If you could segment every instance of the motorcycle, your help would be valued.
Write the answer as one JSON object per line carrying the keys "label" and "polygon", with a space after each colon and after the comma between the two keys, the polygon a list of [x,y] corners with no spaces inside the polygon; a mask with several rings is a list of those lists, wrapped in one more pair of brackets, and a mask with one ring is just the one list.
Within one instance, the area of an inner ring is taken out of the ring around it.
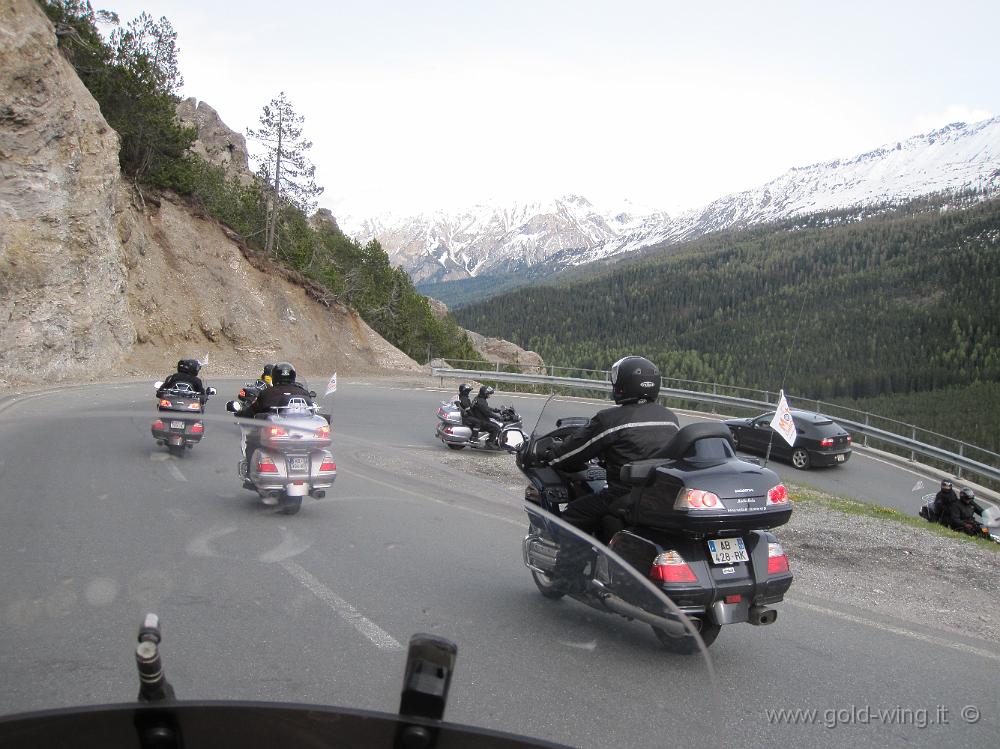
{"label": "motorcycle", "polygon": [[[151,423],[151,432],[158,445],[165,445],[173,456],[182,457],[185,453],[185,448],[190,449],[204,437],[204,422],[201,417],[204,413],[204,404],[201,395],[185,382],[176,383],[169,389],[162,391],[163,381],[157,381],[153,384],[158,394],[158,411],[162,414]],[[215,388],[206,388],[206,397],[217,394]]]}
{"label": "motorcycle", "polygon": [[[963,532],[973,537],[983,538],[1000,544],[1000,507],[990,505],[981,513],[974,514],[974,521],[972,526],[965,530],[956,530],[956,532]],[[923,504],[917,514],[929,522],[941,524],[948,528],[947,523],[936,515],[934,505],[935,493],[922,495]]]}
{"label": "motorcycle", "polygon": [[436,414],[438,421],[434,435],[452,450],[461,450],[468,446],[477,449],[514,450],[525,441],[526,436],[522,428],[522,417],[510,406],[500,407],[501,420],[494,420],[500,427],[496,442],[489,439],[491,433],[466,424],[463,419],[462,410],[458,402],[442,402],[438,408]]}
{"label": "motorcycle", "polygon": [[238,392],[236,400],[238,400],[244,410],[248,408],[256,398],[269,385],[264,381],[259,379],[253,382],[246,382]]}
{"label": "motorcycle", "polygon": [[[238,419],[245,448],[243,458],[238,464],[238,475],[243,482],[244,488],[256,491],[265,505],[278,506],[283,514],[292,515],[299,512],[304,495],[321,500],[336,479],[337,468],[332,454],[328,448],[332,441],[329,417],[318,414],[317,407],[304,398],[292,397],[287,405],[273,408],[270,414],[253,419]],[[237,400],[227,402],[227,410],[237,415],[245,409]]]}
{"label": "motorcycle", "polygon": [[[770,607],[782,601],[793,580],[785,551],[770,530],[785,524],[793,508],[786,489],[773,471],[761,467],[756,460],[736,457],[727,427],[716,423],[695,423],[682,428],[656,458],[625,465],[620,479],[631,487],[631,508],[625,517],[605,516],[602,532],[611,542],[567,546],[564,540],[573,538],[559,518],[561,508],[570,501],[605,488],[605,470],[597,465],[553,467],[540,457],[588,420],[576,417],[559,419],[551,431],[540,432],[538,426],[516,457],[517,466],[530,482],[525,493],[529,527],[522,543],[523,560],[542,596],[555,600],[566,595],[596,609],[649,623],[665,650],[688,655],[712,644],[725,624],[769,625],[776,621],[777,611]],[[633,579],[610,573],[609,555],[622,560],[655,585],[689,619],[697,633],[676,627],[677,616],[646,595],[636,602]]]}

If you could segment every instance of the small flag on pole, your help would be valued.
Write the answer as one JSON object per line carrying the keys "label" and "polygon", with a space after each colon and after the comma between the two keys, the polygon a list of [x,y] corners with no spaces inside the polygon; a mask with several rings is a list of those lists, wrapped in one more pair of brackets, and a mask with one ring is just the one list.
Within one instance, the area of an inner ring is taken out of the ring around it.
{"label": "small flag on pole", "polygon": [[797,432],[783,390],[781,390],[779,400],[775,414],[770,423],[770,426],[781,435],[790,446],[794,445],[797,437]]}
{"label": "small flag on pole", "polygon": [[329,380],[324,396],[324,397],[336,392],[337,388],[337,375],[335,372]]}

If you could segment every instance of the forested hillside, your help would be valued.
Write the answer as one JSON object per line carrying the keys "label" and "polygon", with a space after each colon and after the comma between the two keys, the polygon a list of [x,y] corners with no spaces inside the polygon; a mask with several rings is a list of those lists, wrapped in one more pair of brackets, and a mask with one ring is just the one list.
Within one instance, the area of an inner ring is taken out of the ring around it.
{"label": "forested hillside", "polygon": [[[196,129],[182,126],[176,119],[177,92],[182,81],[178,63],[177,36],[166,17],[155,21],[146,13],[123,25],[113,13],[94,10],[86,0],[37,0],[55,26],[61,50],[101,108],[102,115],[120,137],[120,168],[140,192],[172,191],[239,234],[242,240],[256,249],[263,249],[272,193],[265,174],[247,184],[190,152]],[[346,236],[333,224],[312,224],[300,204],[282,194],[277,207],[269,259],[299,273],[327,290],[329,300],[353,306],[367,323],[392,344],[419,361],[430,355],[470,359],[478,358],[470,342],[450,317],[440,321],[432,314],[427,299],[417,293],[406,273],[391,266],[387,255],[374,239],[363,246]],[[114,27],[106,40],[98,31],[99,22]]]}
{"label": "forested hillside", "polygon": [[[615,268],[589,280],[525,288],[455,312],[464,326],[509,339],[538,352],[551,364],[606,369],[621,354],[640,351],[659,363],[665,375],[775,389],[827,400],[852,400],[1000,382],[1000,199],[955,209],[943,203],[934,211],[926,204],[849,223],[844,212],[713,236],[669,249],[669,255],[655,256]],[[965,425],[964,435],[972,429],[995,446],[1000,442],[996,425]],[[909,408],[900,417],[915,418]]]}

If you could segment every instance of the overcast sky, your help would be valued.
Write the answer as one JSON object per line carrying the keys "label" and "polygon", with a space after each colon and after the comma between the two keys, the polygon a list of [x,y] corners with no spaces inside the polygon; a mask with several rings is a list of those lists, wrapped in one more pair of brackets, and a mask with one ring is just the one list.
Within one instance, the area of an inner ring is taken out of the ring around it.
{"label": "overcast sky", "polygon": [[335,1],[92,0],[94,7],[117,11],[124,22],[142,11],[167,16],[177,31],[184,95],[205,100],[237,131],[257,126],[261,108],[283,89],[305,120],[318,182],[327,189],[319,202],[339,215],[375,215],[582,194],[600,206],[628,199],[640,205],[673,211],[769,181],[791,167],[852,155],[956,121],[976,121],[1000,113],[998,41],[1000,2],[748,2],[592,1]]}

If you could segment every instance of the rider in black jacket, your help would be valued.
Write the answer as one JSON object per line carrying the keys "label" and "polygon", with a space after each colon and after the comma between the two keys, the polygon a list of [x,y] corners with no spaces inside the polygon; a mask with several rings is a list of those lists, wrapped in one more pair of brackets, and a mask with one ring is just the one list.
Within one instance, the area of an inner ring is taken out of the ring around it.
{"label": "rider in black jacket", "polygon": [[201,366],[199,360],[189,359],[178,360],[177,367],[177,372],[170,375],[165,379],[157,392],[158,397],[162,397],[163,393],[179,383],[186,383],[190,385],[191,389],[200,394],[202,403],[206,402],[207,396],[202,380],[197,376]]}
{"label": "rider in black jacket", "polygon": [[931,516],[927,520],[936,521],[947,526],[950,513],[951,506],[958,503],[959,498],[954,489],[951,481],[942,479],[940,491],[935,496],[931,508]]}
{"label": "rider in black jacket", "polygon": [[544,457],[554,466],[565,467],[584,464],[590,459],[600,456],[606,466],[608,487],[600,493],[581,497],[571,502],[562,513],[563,519],[584,531],[593,532],[600,528],[603,515],[614,515],[627,508],[626,502],[630,489],[620,481],[620,470],[626,463],[653,457],[672,439],[679,429],[677,415],[655,402],[660,386],[660,375],[655,365],[647,359],[628,355],[613,365],[611,375],[613,397],[618,406],[600,411],[589,422],[571,435]]}
{"label": "rider in black jacket", "polygon": [[502,418],[500,411],[489,407],[488,398],[496,391],[490,386],[482,386],[473,402],[470,417],[475,420],[478,430],[487,430],[490,434],[489,440],[495,444],[501,428]]}
{"label": "rider in black jacket", "polygon": [[272,386],[262,390],[250,406],[245,415],[252,418],[260,414],[267,414],[274,408],[288,405],[289,400],[294,397],[304,398],[308,404],[313,404],[309,391],[295,381],[296,375],[295,368],[289,363],[283,362],[274,365],[271,375]]}
{"label": "rider in black jacket", "polygon": [[959,494],[959,500],[951,505],[948,512],[947,521],[948,526],[956,531],[962,531],[972,534],[976,533],[975,513],[983,514],[984,509],[975,499],[974,491],[964,487]]}

